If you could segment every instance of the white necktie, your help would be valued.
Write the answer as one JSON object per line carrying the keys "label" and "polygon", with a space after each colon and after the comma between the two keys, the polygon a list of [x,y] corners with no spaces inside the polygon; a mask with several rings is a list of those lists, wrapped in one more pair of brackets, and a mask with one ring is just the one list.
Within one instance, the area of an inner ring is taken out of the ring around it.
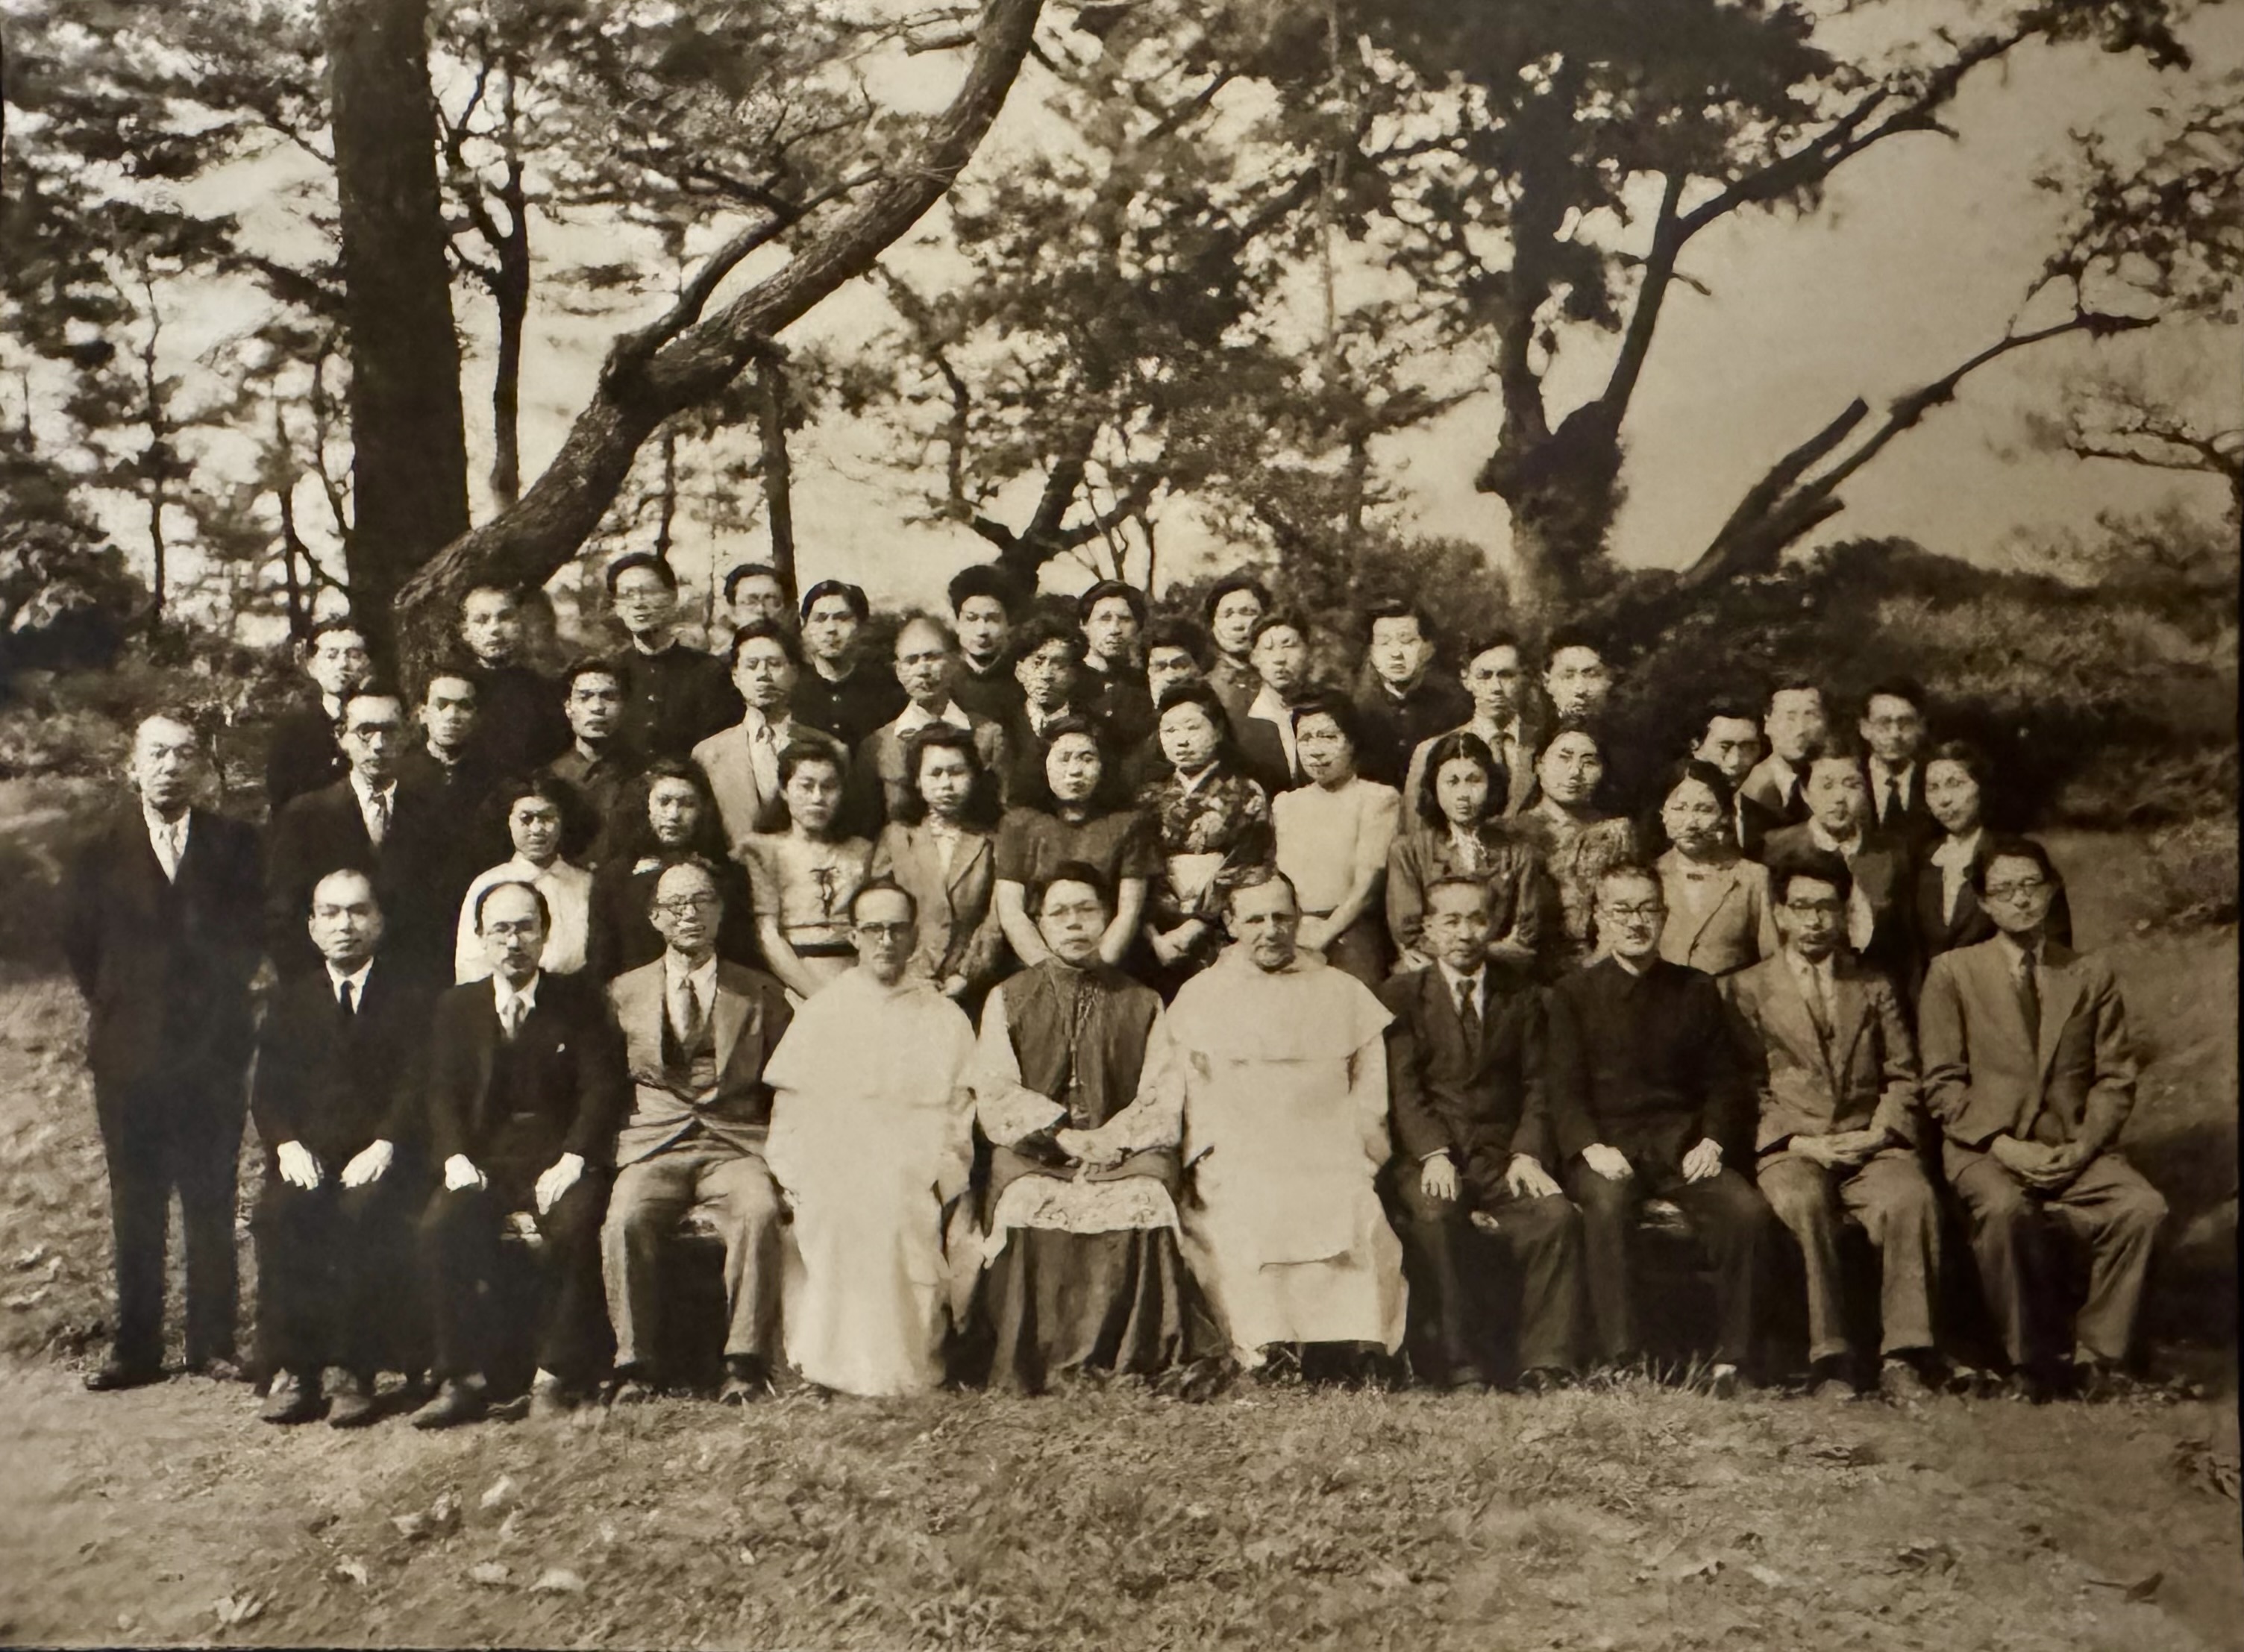
{"label": "white necktie", "polygon": [[767,798],[776,794],[779,789],[779,765],[776,738],[768,722],[758,725],[750,741],[750,757],[759,793]]}
{"label": "white necktie", "polygon": [[680,975],[673,981],[670,997],[670,1009],[673,1030],[681,1046],[689,1049],[698,1039],[700,1027],[700,1009],[697,993],[690,976]]}
{"label": "white necktie", "polygon": [[152,835],[159,864],[168,881],[175,882],[182,854],[180,840],[184,825],[184,816],[181,820],[161,823]]}
{"label": "white necktie", "polygon": [[508,999],[501,1008],[500,1016],[505,1037],[510,1042],[516,1037],[526,1015],[528,1006],[519,995]]}
{"label": "white necktie", "polygon": [[377,848],[382,846],[389,826],[390,808],[388,798],[384,793],[374,792],[368,795],[366,813],[366,826],[371,843]]}

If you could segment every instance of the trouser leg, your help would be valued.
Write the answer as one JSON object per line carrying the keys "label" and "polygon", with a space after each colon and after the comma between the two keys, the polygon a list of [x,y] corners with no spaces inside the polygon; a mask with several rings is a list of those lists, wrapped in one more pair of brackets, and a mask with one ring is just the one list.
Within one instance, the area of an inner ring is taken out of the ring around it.
{"label": "trouser leg", "polygon": [[2135,1169],[2115,1153],[2107,1152],[2090,1163],[2071,1185],[2045,1201],[2048,1214],[2086,1241],[2091,1257],[2088,1296],[2074,1324],[2077,1345],[2099,1359],[2121,1364],[2129,1354],[2157,1234],[2167,1211],[2165,1199]]}
{"label": "trouser leg", "polygon": [[1423,1283],[1426,1301],[1423,1321],[1434,1338],[1433,1357],[1444,1378],[1462,1367],[1480,1367],[1467,1297],[1465,1252],[1472,1234],[1465,1206],[1461,1201],[1438,1199],[1423,1191],[1419,1164],[1399,1164],[1393,1190],[1403,1219],[1396,1225],[1416,1277]]}
{"label": "trouser leg", "polygon": [[537,1223],[544,1242],[544,1298],[537,1336],[537,1363],[541,1368],[572,1381],[587,1376],[603,1298],[600,1273],[599,1237],[609,1183],[604,1172],[588,1169]]}
{"label": "trouser leg", "polygon": [[600,1263],[605,1301],[617,1345],[616,1362],[619,1368],[646,1368],[658,1350],[660,1255],[693,1199],[693,1156],[668,1152],[636,1162],[618,1170],[599,1236]]}
{"label": "trouser leg", "polygon": [[781,1200],[775,1183],[760,1156],[743,1156],[707,1163],[700,1177],[700,1202],[713,1210],[724,1237],[727,1329],[723,1352],[727,1358],[772,1360],[777,1339],[781,1254]]}
{"label": "trouser leg", "polygon": [[1710,1255],[1715,1274],[1718,1325],[1714,1356],[1718,1362],[1744,1365],[1751,1358],[1759,1293],[1775,1221],[1767,1204],[1753,1185],[1736,1171],[1726,1168],[1713,1177],[1688,1183],[1679,1179],[1660,1191],[1684,1210]]}
{"label": "trouser leg", "polygon": [[1511,1200],[1496,1207],[1500,1237],[1508,1245],[1520,1275],[1518,1365],[1524,1370],[1573,1370],[1578,1359],[1583,1322],[1583,1218],[1573,1204],[1560,1196]]}
{"label": "trouser leg", "polygon": [[245,1115],[238,1097],[208,1105],[199,1096],[183,1111],[172,1136],[172,1172],[180,1197],[186,1281],[186,1346],[189,1363],[234,1356],[239,1311],[239,1268],[234,1231],[239,1159]]}
{"label": "trouser leg", "polygon": [[98,1095],[97,1109],[104,1144],[110,1196],[117,1305],[113,1355],[122,1364],[152,1367],[160,1362],[163,1352],[162,1320],[168,1194],[159,1098],[128,1089]]}
{"label": "trouser leg", "polygon": [[1782,1151],[1763,1158],[1756,1170],[1759,1188],[1775,1217],[1796,1237],[1803,1258],[1811,1364],[1838,1359],[1849,1353],[1839,1235],[1842,1215],[1835,1190],[1835,1172],[1798,1155]]}
{"label": "trouser leg", "polygon": [[314,1190],[300,1189],[268,1173],[252,1221],[257,1248],[257,1334],[260,1363],[267,1371],[312,1372],[325,1366],[332,1355],[330,1327],[335,1321],[335,1277],[346,1236],[339,1217],[339,1192],[330,1177]]}
{"label": "trouser leg", "polygon": [[1645,1193],[1637,1175],[1612,1181],[1578,1163],[1569,1178],[1568,1193],[1580,1211],[1583,1260],[1586,1273],[1592,1320],[1599,1354],[1608,1361],[1624,1360],[1637,1352],[1637,1337],[1632,1298],[1629,1259],[1629,1231]]}
{"label": "trouser leg", "polygon": [[477,1296],[479,1285],[492,1275],[498,1258],[504,1205],[488,1187],[457,1190],[438,1189],[420,1221],[417,1236],[430,1316],[434,1372],[441,1379],[463,1378],[482,1372],[485,1352]]}
{"label": "trouser leg", "polygon": [[1913,1147],[1895,1147],[1880,1152],[1841,1183],[1839,1191],[1848,1210],[1862,1224],[1877,1251],[1881,1272],[1881,1351],[1887,1355],[1931,1350],[1936,1345],[1933,1318],[1940,1271],[1940,1217],[1937,1200]]}
{"label": "trouser leg", "polygon": [[423,1196],[417,1176],[402,1159],[375,1183],[338,1191],[330,1362],[366,1378],[382,1369],[416,1371],[429,1360],[428,1311],[421,1271],[413,1264],[413,1227]]}
{"label": "trouser leg", "polygon": [[1949,1180],[1964,1205],[1984,1295],[2002,1334],[2006,1355],[2014,1367],[2026,1367],[2050,1354],[2045,1326],[2051,1260],[2039,1210],[2024,1186],[1991,1156],[1950,1145],[1947,1155]]}

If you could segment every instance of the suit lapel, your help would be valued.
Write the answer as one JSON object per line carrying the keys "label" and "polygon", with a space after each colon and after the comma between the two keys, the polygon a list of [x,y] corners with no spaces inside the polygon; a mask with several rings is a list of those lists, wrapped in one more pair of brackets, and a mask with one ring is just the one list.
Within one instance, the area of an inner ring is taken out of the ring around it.
{"label": "suit lapel", "polygon": [[958,852],[955,856],[949,875],[947,886],[951,896],[954,914],[959,904],[959,898],[979,866],[992,852],[991,840],[985,835],[977,834],[970,838],[962,836]]}
{"label": "suit lapel", "polygon": [[[1807,988],[1786,955],[1780,953],[1767,966],[1780,976],[1774,1008],[1785,1026],[1785,1035],[1796,1049],[1815,1053],[1816,1062],[1836,1093],[1835,1065],[1833,1050],[1821,1036],[1806,997]],[[1836,1028],[1832,1044],[1837,1044]]]}
{"label": "suit lapel", "polygon": [[1839,1094],[1840,1082],[1847,1069],[1854,1046],[1862,1031],[1868,1009],[1868,997],[1861,979],[1851,971],[1842,970],[1834,964],[1834,994],[1836,1009],[1835,1022],[1830,1055],[1830,1064],[1835,1096]]}
{"label": "suit lapel", "polygon": [[2040,1010],[2036,1064],[2037,1076],[2045,1078],[2066,1023],[2082,995],[2082,982],[2072,954],[2056,958],[2057,947],[2045,946],[2038,974]]}
{"label": "suit lapel", "polygon": [[727,1068],[748,1020],[750,1003],[747,996],[724,981],[724,967],[720,965],[716,981],[712,1020],[716,1069],[721,1074]]}
{"label": "suit lapel", "polygon": [[[1715,899],[1702,910],[1685,947],[1685,955],[1688,957],[1715,918],[1737,893],[1741,880],[1741,862],[1734,862],[1722,873],[1722,883]],[[1680,852],[1669,851],[1680,861]]]}

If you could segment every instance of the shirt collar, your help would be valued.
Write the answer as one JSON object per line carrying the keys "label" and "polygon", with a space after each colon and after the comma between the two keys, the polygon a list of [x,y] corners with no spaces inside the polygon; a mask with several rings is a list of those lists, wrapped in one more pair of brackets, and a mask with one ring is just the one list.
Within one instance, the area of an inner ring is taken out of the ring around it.
{"label": "shirt collar", "polygon": [[370,958],[355,971],[348,974],[341,974],[331,961],[325,966],[330,983],[331,996],[340,997],[341,988],[347,983],[350,986],[355,1003],[362,1003],[368,978],[374,961]]}
{"label": "shirt collar", "polygon": [[1930,858],[1935,865],[1959,870],[1968,867],[1977,853],[1984,833],[1984,827],[1975,827],[1966,837],[1948,837],[1933,848]]}
{"label": "shirt collar", "polygon": [[494,986],[496,1005],[500,1015],[504,1016],[510,1004],[517,1000],[523,1004],[525,1014],[535,1008],[537,990],[543,980],[542,970],[533,974],[529,981],[518,991],[510,987],[503,975],[496,973],[490,977]]}
{"label": "shirt collar", "polygon": [[1765,760],[1767,766],[1778,780],[1781,787],[1788,788],[1798,777],[1798,771],[1791,762],[1771,752]]}
{"label": "shirt collar", "polygon": [[897,718],[896,725],[899,734],[907,734],[937,723],[944,723],[964,730],[971,726],[968,716],[952,699],[947,701],[941,712],[931,714],[926,711],[916,702],[909,702]]}
{"label": "shirt collar", "polygon": [[1633,964],[1616,954],[1608,953],[1607,956],[1621,973],[1629,980],[1640,980],[1656,968],[1659,961],[1657,955],[1648,958],[1640,965]]}
{"label": "shirt collar", "polygon": [[2037,937],[2031,943],[2024,942],[2006,932],[1998,932],[1998,938],[2005,947],[2012,969],[2016,970],[2023,960],[2031,957],[2037,966],[2045,966],[2046,936]]}
{"label": "shirt collar", "polygon": [[184,832],[192,815],[192,807],[182,810],[177,819],[166,820],[144,800],[141,805],[144,820],[151,833],[160,832],[168,834]]}
{"label": "shirt collar", "polygon": [[370,785],[356,770],[353,770],[349,776],[350,784],[362,808],[378,798],[385,806],[394,803],[397,783],[394,777],[386,784],[378,789]]}
{"label": "shirt collar", "polygon": [[1874,756],[1869,759],[1869,771],[1875,787],[1882,787],[1889,779],[1903,783],[1904,788],[1916,766],[1915,759],[1897,765],[1890,765]]}
{"label": "shirt collar", "polygon": [[760,709],[751,706],[745,709],[742,725],[752,738],[760,729],[767,729],[776,743],[782,743],[791,730],[793,720],[791,711],[774,719]]}
{"label": "shirt collar", "polygon": [[1435,961],[1453,1001],[1457,997],[1461,988],[1470,987],[1476,1003],[1483,996],[1486,967],[1484,963],[1469,974],[1460,974],[1443,960],[1437,958]]}
{"label": "shirt collar", "polygon": [[1829,833],[1819,820],[1811,820],[1809,824],[1811,839],[1817,847],[1828,853],[1838,853],[1844,857],[1861,850],[1866,837],[1866,829],[1858,826],[1852,839],[1843,842]]}
{"label": "shirt collar", "polygon": [[664,958],[666,987],[673,988],[681,976],[691,982],[698,1000],[706,1006],[713,1001],[713,990],[718,959],[714,952],[700,966],[690,970],[685,969],[680,955],[666,948]]}

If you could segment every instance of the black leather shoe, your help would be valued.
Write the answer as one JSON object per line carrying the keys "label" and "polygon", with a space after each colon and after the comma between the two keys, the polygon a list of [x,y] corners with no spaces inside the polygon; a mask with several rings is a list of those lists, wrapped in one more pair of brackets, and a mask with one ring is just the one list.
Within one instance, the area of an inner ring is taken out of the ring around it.
{"label": "black leather shoe", "polygon": [[1521,1374],[1517,1386],[1520,1392],[1528,1395],[1541,1396],[1558,1392],[1572,1385],[1571,1374],[1562,1369],[1548,1367],[1538,1367],[1527,1370]]}
{"label": "black leather shoe", "polygon": [[160,1365],[112,1359],[85,1376],[84,1381],[84,1388],[93,1392],[114,1392],[153,1384],[162,1379]]}
{"label": "black leather shoe", "polygon": [[725,1359],[725,1376],[718,1394],[720,1404],[744,1406],[772,1394],[773,1387],[767,1370],[761,1360],[743,1357],[732,1357]]}
{"label": "black leather shoe", "polygon": [[219,1354],[193,1358],[184,1366],[188,1373],[221,1383],[235,1383],[249,1381],[249,1375],[242,1365],[231,1355]]}
{"label": "black leather shoe", "polygon": [[334,1384],[328,1420],[332,1427],[347,1429],[367,1426],[375,1420],[379,1414],[370,1381],[355,1372],[340,1373]]}
{"label": "black leather shoe", "polygon": [[1451,1369],[1446,1379],[1446,1386],[1450,1392],[1466,1393],[1486,1393],[1490,1386],[1486,1375],[1477,1366],[1460,1365]]}
{"label": "black leather shoe", "polygon": [[487,1413],[488,1403],[483,1388],[456,1378],[443,1380],[434,1399],[413,1413],[409,1420],[416,1428],[439,1429],[477,1420]]}
{"label": "black leather shoe", "polygon": [[260,1414],[261,1421],[276,1425],[294,1425],[313,1421],[320,1416],[322,1407],[322,1393],[320,1378],[316,1372],[308,1374],[285,1370],[276,1372]]}

